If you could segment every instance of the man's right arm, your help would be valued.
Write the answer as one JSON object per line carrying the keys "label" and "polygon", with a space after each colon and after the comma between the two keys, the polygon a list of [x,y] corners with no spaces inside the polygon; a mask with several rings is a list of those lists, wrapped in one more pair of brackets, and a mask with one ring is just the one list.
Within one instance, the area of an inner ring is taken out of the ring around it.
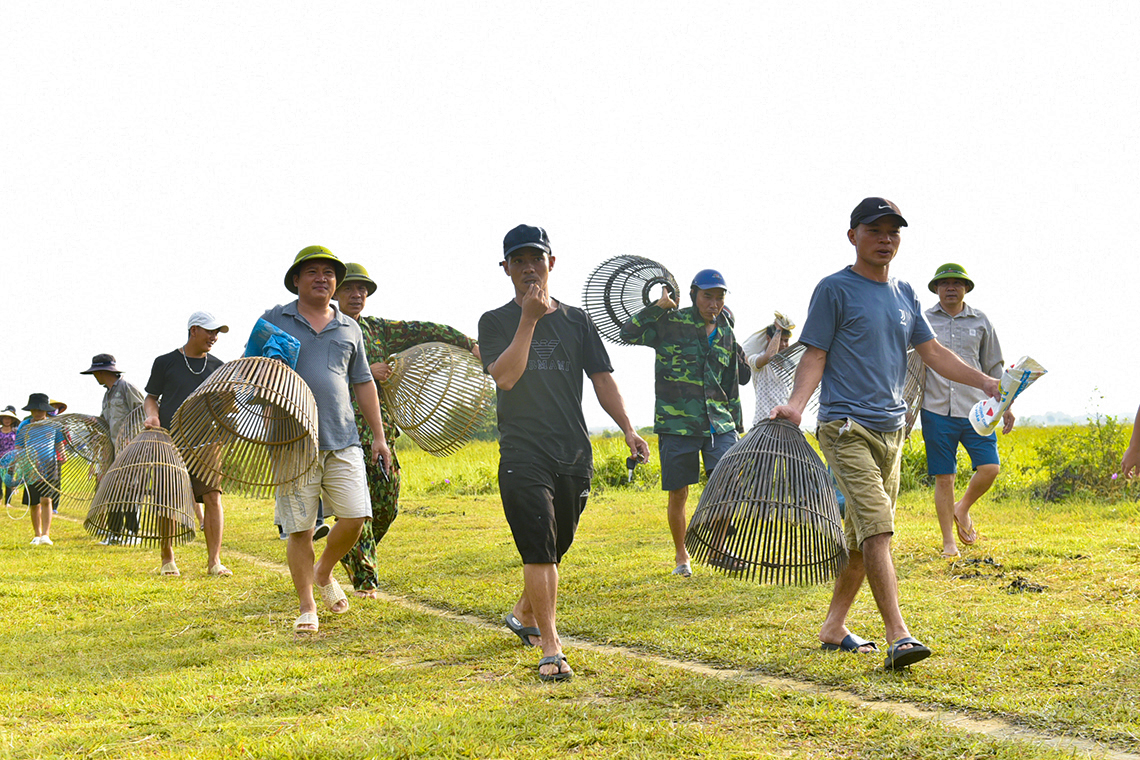
{"label": "man's right arm", "polygon": [[526,368],[532,339],[535,327],[550,306],[549,296],[535,285],[531,285],[523,299],[519,323],[512,341],[507,347],[486,369],[495,381],[497,386],[503,390],[511,390],[521,377]]}
{"label": "man's right arm", "polygon": [[667,288],[663,286],[661,296],[657,302],[646,307],[634,315],[621,326],[620,338],[630,344],[654,346],[658,338],[658,332],[655,328],[657,322],[670,311],[676,309],[677,304],[670,296]]}
{"label": "man's right arm", "polygon": [[769,419],[786,418],[798,426],[801,421],[803,411],[822,378],[827,359],[827,352],[813,346],[807,346],[804,354],[799,363],[794,380],[792,393],[787,404],[773,408],[769,414]]}

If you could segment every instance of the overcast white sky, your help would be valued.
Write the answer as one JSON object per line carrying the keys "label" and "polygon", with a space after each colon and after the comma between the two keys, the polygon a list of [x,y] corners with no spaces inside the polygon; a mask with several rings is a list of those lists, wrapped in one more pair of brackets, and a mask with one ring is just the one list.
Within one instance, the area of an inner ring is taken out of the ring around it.
{"label": "overcast white sky", "polygon": [[[1140,118],[1140,3],[857,3],[217,3],[199,2],[8,3],[3,11],[0,185],[6,351],[0,374],[0,404],[24,405],[30,392],[45,392],[82,412],[98,413],[102,391],[83,371],[94,353],[112,352],[132,382],[144,386],[153,358],[182,344],[191,311],[212,310],[233,328],[215,347],[223,361],[237,357],[257,315],[289,299],[282,278],[298,249],[315,242],[367,267],[381,285],[366,314],[446,322],[474,334],[480,313],[508,301],[513,291],[498,266],[503,233],[521,221],[548,228],[556,256],[551,293],[574,305],[590,270],[620,252],[653,257],[686,283],[699,268],[719,268],[727,279],[740,338],[764,325],[778,308],[801,323],[815,282],[855,258],[845,235],[850,209],[866,195],[895,200],[910,223],[891,274],[912,282],[930,306],[925,284],[940,263],[959,261],[978,283],[968,302],[986,311],[999,331],[1007,361],[1029,354],[1051,371],[1014,406],[1019,414],[1096,411],[1132,415],[1139,401],[1135,300]],[[652,422],[652,351],[612,346],[616,375],[636,424]],[[608,419],[591,400],[587,422],[602,426]],[[748,420],[752,391],[743,389]]]}

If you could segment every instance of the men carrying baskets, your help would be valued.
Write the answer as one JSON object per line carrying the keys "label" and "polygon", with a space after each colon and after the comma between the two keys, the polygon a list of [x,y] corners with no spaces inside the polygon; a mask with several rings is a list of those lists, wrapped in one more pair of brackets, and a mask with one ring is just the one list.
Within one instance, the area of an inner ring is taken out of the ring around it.
{"label": "men carrying baskets", "polygon": [[[221,360],[209,353],[219,334],[228,332],[229,328],[208,312],[199,311],[191,315],[188,321],[188,337],[184,346],[156,358],[153,363],[150,377],[145,387],[147,394],[143,403],[146,416],[143,424],[148,428],[162,427],[170,432],[175,413],[184,400],[222,364]],[[220,550],[224,519],[220,497],[221,492],[216,482],[207,483],[191,472],[190,478],[194,499],[203,505],[202,524],[207,550],[207,573],[213,576],[231,576],[232,572],[220,562]],[[175,576],[181,575],[174,559],[172,541],[168,538],[162,545],[162,575]]]}
{"label": "men carrying baskets", "polygon": [[632,455],[647,462],[648,446],[632,427],[599,334],[585,312],[550,298],[547,279],[555,261],[545,229],[520,224],[505,235],[502,268],[513,284],[514,296],[507,304],[483,314],[478,325],[484,370],[496,381],[500,440],[499,486],[506,518],[523,561],[524,590],[505,622],[526,646],[541,646],[538,674],[543,681],[565,680],[573,675],[562,650],[555,622],[559,563],[571,544],[589,493],[593,468],[592,451],[582,409],[583,374],[589,377],[601,405],[623,432]]}
{"label": "men carrying baskets", "polygon": [[[319,625],[313,591],[315,585],[328,609],[338,614],[348,611],[349,602],[332,574],[338,561],[353,547],[372,512],[365,475],[365,460],[355,422],[350,394],[350,387],[374,436],[369,458],[374,463],[381,459],[384,472],[390,468],[391,454],[386,443],[377,391],[368,365],[360,326],[330,303],[346,272],[343,262],[322,246],[310,246],[300,251],[285,276],[285,288],[299,296],[294,302],[268,310],[262,318],[296,338],[300,345],[296,371],[313,392],[318,412],[319,454],[312,481],[302,486],[278,488],[274,521],[288,534],[287,557],[301,612],[294,625],[295,633],[317,632]],[[325,549],[314,567],[313,532],[322,491],[325,511],[338,519],[328,535]]]}
{"label": "men carrying baskets", "polygon": [[910,285],[889,277],[889,266],[899,248],[901,227],[908,225],[896,205],[882,198],[866,198],[852,212],[847,237],[856,250],[856,263],[823,279],[814,290],[800,340],[808,346],[797,370],[789,403],[773,408],[771,417],[786,418],[797,424],[815,387],[822,381],[817,439],[846,499],[845,530],[850,559],[836,580],[828,613],[819,635],[823,649],[867,653],[878,650],[878,646],[851,633],[845,624],[848,611],[866,578],[885,626],[888,647],[885,668],[902,668],[930,656],[930,650],[910,635],[900,609],[897,582],[891,551],[906,407],[901,393],[906,375],[907,347],[912,345],[927,365],[945,377],[999,395],[998,381],[968,366],[936,340]]}

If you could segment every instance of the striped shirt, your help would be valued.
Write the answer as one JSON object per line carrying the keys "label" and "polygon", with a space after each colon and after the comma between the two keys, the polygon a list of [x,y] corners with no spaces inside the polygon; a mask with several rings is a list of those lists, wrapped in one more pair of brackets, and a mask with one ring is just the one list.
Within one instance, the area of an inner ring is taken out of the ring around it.
{"label": "striped shirt", "polygon": [[298,310],[298,301],[276,306],[266,312],[262,318],[296,338],[301,343],[296,370],[314,394],[318,412],[318,430],[319,446],[322,451],[336,450],[361,445],[354,419],[349,386],[372,381],[361,330],[356,321],[340,312],[335,303],[331,304],[335,313],[333,318],[318,334]]}

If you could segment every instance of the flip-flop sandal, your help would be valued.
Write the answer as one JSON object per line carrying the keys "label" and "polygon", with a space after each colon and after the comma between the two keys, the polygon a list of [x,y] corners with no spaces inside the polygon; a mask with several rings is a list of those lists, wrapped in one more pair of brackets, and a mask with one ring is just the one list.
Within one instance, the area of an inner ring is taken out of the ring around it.
{"label": "flip-flop sandal", "polygon": [[208,569],[208,574],[212,576],[218,576],[229,577],[234,574],[223,564],[219,563]]}
{"label": "flip-flop sandal", "polygon": [[529,636],[540,637],[542,632],[536,627],[525,627],[517,618],[513,613],[509,613],[503,620],[507,627],[520,638],[524,646],[531,647],[536,645],[530,641]]}
{"label": "flip-flop sandal", "polygon": [[564,672],[560,670],[552,674],[544,674],[540,671],[543,665],[557,665],[560,669],[563,662],[566,662],[566,657],[561,653],[558,654],[541,658],[538,664],[540,681],[548,682],[566,680],[570,679],[573,675],[573,670],[568,670]]}
{"label": "flip-flop sandal", "polygon": [[739,572],[746,569],[747,563],[742,559],[726,553],[717,553],[708,560],[709,565],[725,569],[731,572]]}
{"label": "flip-flop sandal", "polygon": [[308,612],[300,615],[294,622],[294,634],[314,634],[318,632],[319,628],[319,618],[315,612]]}
{"label": "flip-flop sandal", "polygon": [[[888,670],[895,670],[907,667],[928,657],[932,654],[931,650],[913,637],[907,636],[899,639],[889,646],[884,666]],[[907,649],[899,649],[904,644],[912,644],[913,646]]]}
{"label": "flip-flop sandal", "polygon": [[159,573],[164,576],[180,576],[181,574],[175,562],[171,561],[163,565]]}
{"label": "flip-flop sandal", "polygon": [[671,574],[687,578],[691,577],[692,574],[691,563],[682,563],[684,564],[677,565]]}
{"label": "flip-flop sandal", "polygon": [[958,538],[961,543],[968,545],[974,545],[979,537],[971,519],[971,526],[969,534],[965,531],[957,516],[955,514],[954,522]]}
{"label": "flip-flop sandal", "polygon": [[[329,584],[325,586],[321,586],[314,581],[314,586],[319,592],[322,599],[329,610],[335,614],[342,614],[347,612],[349,608],[347,597],[336,579],[334,577]],[[336,605],[343,600],[345,603],[344,608],[338,609]]]}
{"label": "flip-flop sandal", "polygon": [[825,651],[838,651],[849,652],[857,654],[870,654],[873,652],[860,652],[859,649],[865,646],[870,646],[872,651],[878,651],[877,643],[871,641],[867,641],[852,633],[848,633],[841,642],[837,644],[826,642],[821,642],[821,649]]}

